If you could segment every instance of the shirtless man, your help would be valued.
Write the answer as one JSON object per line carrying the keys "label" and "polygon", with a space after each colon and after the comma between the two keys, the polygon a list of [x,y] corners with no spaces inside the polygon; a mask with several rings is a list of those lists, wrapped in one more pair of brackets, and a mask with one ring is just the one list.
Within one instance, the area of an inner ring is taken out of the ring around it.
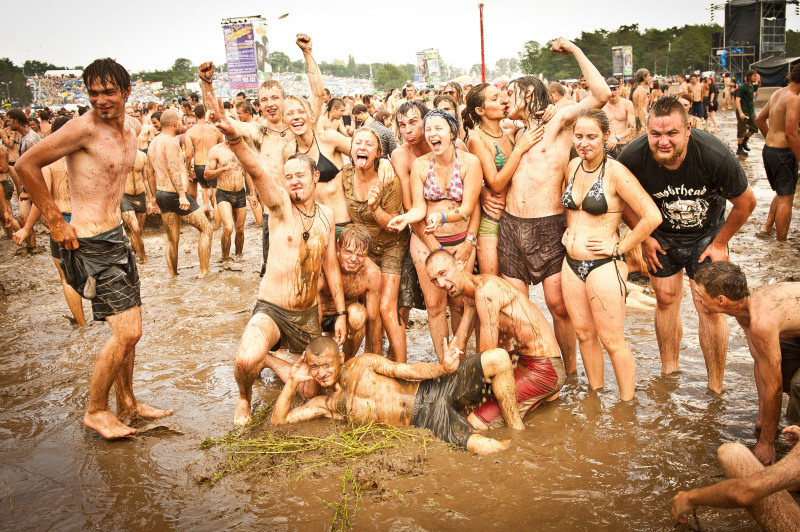
{"label": "shirtless man", "polygon": [[[27,117],[21,108],[11,108],[7,114],[11,130],[19,135],[17,142],[17,149],[16,154],[21,156],[28,150],[35,146],[40,140],[39,135],[29,127]],[[20,226],[25,225],[32,206],[31,200],[23,185],[18,196],[18,219]],[[28,250],[33,250],[36,246],[36,236],[34,232],[30,232],[27,238],[26,243]],[[15,161],[9,160],[10,163]]]}
{"label": "shirtless man", "polygon": [[[197,200],[197,183],[201,186],[206,217],[210,219],[212,215],[212,207],[216,210],[216,199],[213,193],[217,185],[216,180],[210,177],[206,180],[205,171],[210,149],[223,141],[222,136],[216,127],[205,122],[205,110],[201,104],[194,109],[199,123],[187,131],[185,135],[185,161],[187,173],[191,176],[188,194]],[[215,226],[219,228],[220,221],[214,216]]]}
{"label": "shirtless man", "polygon": [[[136,430],[122,423],[119,418],[137,416],[157,418],[171,414],[173,410],[158,410],[135,401],[132,386],[135,348],[142,331],[140,287],[134,256],[122,229],[119,206],[126,177],[135,161],[137,132],[124,114],[125,101],[130,93],[130,77],[125,68],[110,59],[100,59],[91,64],[83,71],[83,80],[93,109],[67,124],[34,147],[18,161],[16,167],[34,202],[48,221],[52,238],[65,249],[61,264],[69,283],[80,293],[91,298],[95,321],[106,320],[112,328],[112,335],[97,355],[90,382],[89,405],[83,419],[84,424],[109,439],[126,437]],[[71,222],[67,224],[47,189],[41,169],[65,156],[69,177],[72,213]],[[117,417],[108,408],[108,395],[113,382],[116,391]],[[77,263],[81,263],[92,275],[83,279],[75,277]]]}
{"label": "shirtless man", "polygon": [[762,232],[771,233],[774,225],[777,229],[776,240],[786,241],[791,220],[793,201],[798,178],[798,160],[800,160],[800,140],[798,136],[798,123],[800,119],[800,64],[791,71],[789,85],[776,91],[758,115],[756,122],[766,142],[762,152],[763,161],[769,183],[776,194],[771,203],[768,216]]}
{"label": "shirtless man", "polygon": [[790,397],[786,415],[791,422],[800,424],[800,283],[787,282],[761,287],[750,293],[745,275],[737,265],[727,262],[714,262],[701,268],[696,274],[693,297],[709,313],[722,313],[735,317],[747,337],[750,352],[755,362],[754,371],[758,396],[759,411],[756,429],[762,430],[753,452],[762,463],[769,465],[775,461],[774,440],[779,427],[782,392],[788,393]]}
{"label": "shirtless man", "polygon": [[149,180],[144,176],[148,165],[147,157],[142,151],[137,151],[134,165],[127,177],[124,192],[120,206],[122,217],[133,249],[144,264],[148,263],[142,237],[142,233],[148,209],[153,200],[153,195],[150,189]]}
{"label": "shirtless man", "polygon": [[[258,91],[258,99],[261,116],[259,124],[244,124],[234,121],[234,126],[247,145],[257,153],[264,168],[275,181],[279,182],[284,173],[284,161],[283,152],[286,145],[295,138],[283,122],[285,92],[278,81],[268,80],[261,84]],[[319,117],[324,91],[321,74],[312,54],[312,40],[307,34],[297,34],[296,43],[303,53],[306,64],[311,90],[311,106]],[[214,73],[214,63],[208,62],[198,66],[198,74],[201,81],[204,100],[214,93],[211,81]],[[261,200],[265,212],[262,218],[262,241],[263,253],[262,276],[266,267],[269,245],[269,222],[266,204]]]}
{"label": "shirtless man", "polygon": [[[62,214],[65,221],[69,223],[71,216],[71,208],[68,171],[65,157],[41,169],[47,187],[56,205]],[[82,306],[81,296],[68,284],[60,265],[61,255],[59,245],[50,237],[50,243],[51,255],[58,271],[65,299],[76,323],[80,325],[87,325]],[[37,206],[33,205],[24,226],[13,235],[14,242],[19,245],[23,245],[33,227],[40,218],[41,213]],[[69,119],[64,116],[59,116],[52,125],[51,133],[57,132]]]}
{"label": "shirtless man", "polygon": [[[541,142],[523,154],[513,178],[499,173],[487,183],[494,192],[500,192],[510,184],[506,198],[506,206],[501,218],[498,251],[502,276],[527,297],[529,285],[542,283],[547,306],[552,316],[556,336],[568,375],[576,370],[576,336],[564,303],[561,288],[561,268],[566,252],[561,240],[566,227],[561,200],[564,174],[572,145],[572,123],[583,108],[600,108],[610,99],[610,91],[604,79],[579,48],[562,36],[553,43],[551,51],[574,56],[588,82],[590,93],[580,103],[560,108],[545,127]],[[531,75],[513,81],[509,88],[510,103],[509,119],[525,121],[527,127],[517,133],[517,143],[523,135],[536,134],[536,114],[544,110],[549,103],[549,93],[540,80]]]}
{"label": "shirtless man", "polygon": [[[380,293],[382,280],[380,269],[368,256],[372,241],[371,235],[365,226],[358,224],[350,224],[342,230],[337,241],[337,255],[341,271],[341,275],[347,313],[348,334],[342,348],[346,360],[355,355],[366,335],[365,353],[381,353],[382,337],[380,309]],[[332,297],[324,272],[320,277],[318,287],[321,326],[323,333],[334,333],[334,325],[337,318],[335,302]]]}
{"label": "shirtless man", "polygon": [[[508,282],[494,275],[475,275],[464,270],[462,261],[457,261],[447,250],[438,250],[429,255],[426,261],[426,269],[434,285],[446,292],[453,298],[459,298],[464,306],[464,314],[457,333],[458,342],[455,346],[465,349],[469,334],[477,320],[480,332],[477,351],[482,352],[499,347],[509,350],[514,359],[514,374],[519,412],[522,418],[546,400],[555,399],[566,378],[563,364],[555,337],[545,317],[528,298],[517,290]],[[475,410],[474,415],[480,423],[472,423],[478,428],[494,428],[503,422],[496,400],[489,400]],[[512,340],[515,349],[511,352]]]}
{"label": "shirtless man", "polygon": [[18,184],[19,179],[15,173],[11,174],[11,168],[8,163],[8,152],[6,146],[0,143],[0,183],[2,183],[2,197],[0,197],[0,204],[2,204],[4,215],[11,215],[10,220],[5,220],[4,229],[8,238],[12,238],[14,232],[18,231],[20,228],[18,221],[13,216],[13,212],[10,201],[12,199],[15,187],[20,191],[22,186]]}
{"label": "shirtless man", "polygon": [[723,94],[724,98],[721,110],[732,110],[731,103],[731,95],[733,83],[732,82],[730,73],[725,73],[723,76],[723,87],[724,85]]}
{"label": "shirtless man", "polygon": [[245,169],[252,177],[261,199],[270,213],[270,233],[282,252],[269,255],[253,315],[244,332],[234,366],[234,373],[240,391],[233,423],[245,425],[251,416],[252,385],[263,369],[269,367],[284,381],[288,380],[289,364],[269,353],[280,342],[288,345],[290,353],[300,354],[311,339],[321,334],[317,301],[317,290],[320,272],[324,270],[336,308],[335,339],[341,346],[346,336],[346,311],[339,264],[336,253],[332,210],[314,201],[315,185],[319,177],[314,160],[303,154],[291,156],[284,165],[284,185],[279,185],[268,170],[242,140],[242,136],[222,110],[222,101],[215,102],[206,94],[205,103],[213,113],[213,119],[226,138],[230,147]]}
{"label": "shirtless man", "polygon": [[725,508],[745,508],[755,519],[762,530],[775,531],[795,531],[800,521],[800,508],[788,490],[793,491],[800,489],[800,445],[796,445],[800,439],[800,426],[792,425],[782,431],[792,450],[777,463],[765,468],[746,447],[738,443],[724,443],[717,451],[718,460],[727,480],[709,486],[688,491],[681,491],[675,496],[671,514],[680,523],[688,523],[688,514],[693,513],[699,506],[709,506]]}
{"label": "shirtless man", "polygon": [[698,76],[693,73],[690,77],[690,83],[688,84],[688,88],[691,104],[691,108],[689,112],[690,115],[703,119],[704,118],[703,95],[704,84],[698,81]]}
{"label": "shirtless man", "polygon": [[616,159],[630,140],[635,130],[635,114],[633,104],[630,100],[620,97],[619,90],[619,81],[612,77],[605,80],[611,92],[611,96],[607,103],[602,109],[608,117],[610,129],[611,133],[606,144],[606,149],[608,153],[612,158]]}
{"label": "shirtless man", "polygon": [[[240,256],[243,250],[244,238],[244,228],[246,213],[245,170],[226,143],[222,142],[209,150],[205,173],[208,180],[216,182],[216,211],[222,224],[221,249],[223,261],[230,257],[231,237],[235,229],[235,253]],[[252,199],[255,204],[254,195]]]}
{"label": "shirtless man", "polygon": [[652,79],[648,69],[642,68],[636,71],[634,83],[635,88],[630,96],[634,107],[635,123],[635,136],[641,135],[644,131],[646,121],[647,105],[649,94],[649,87]]}
{"label": "shirtless man", "polygon": [[[459,362],[460,350],[454,347],[455,340],[448,346],[440,363],[397,363],[373,354],[365,354],[346,361],[331,338],[321,337],[310,342],[304,354],[291,368],[285,385],[276,401],[271,418],[271,424],[295,423],[321,417],[337,419],[351,418],[361,422],[368,421],[429,429],[439,438],[478,454],[491,454],[508,448],[508,441],[498,441],[476,433],[479,428],[475,414],[470,414],[466,419],[459,411],[476,405],[486,398],[488,381],[508,425],[517,430],[525,429],[516,406],[512,367],[508,354],[503,349],[492,349]],[[315,396],[301,406],[291,409],[291,403],[298,386],[311,381],[326,389],[327,394]]]}
{"label": "shirtless man", "polygon": [[167,244],[165,254],[170,277],[178,276],[178,247],[180,235],[180,224],[182,220],[195,228],[201,233],[198,239],[199,273],[197,278],[202,278],[208,273],[213,227],[206,217],[200,213],[198,203],[186,193],[189,183],[183,156],[180,149],[178,136],[182,127],[176,110],[169,109],[161,114],[161,134],[153,140],[148,151],[148,174],[151,191],[155,191],[154,205],[161,213],[162,221],[167,238]]}

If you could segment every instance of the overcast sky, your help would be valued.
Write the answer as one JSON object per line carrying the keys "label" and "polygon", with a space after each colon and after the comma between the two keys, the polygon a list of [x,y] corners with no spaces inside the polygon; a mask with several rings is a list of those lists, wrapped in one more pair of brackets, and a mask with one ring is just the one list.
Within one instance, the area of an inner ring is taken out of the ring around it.
{"label": "overcast sky", "polygon": [[[217,63],[225,62],[221,18],[256,15],[266,17],[271,50],[287,53],[292,60],[302,58],[294,42],[296,32],[308,33],[313,38],[314,54],[318,61],[346,60],[351,53],[357,62],[415,63],[415,52],[428,48],[438,48],[444,62],[465,69],[480,61],[479,2],[414,0],[360,2],[326,2],[311,0],[284,3],[246,0],[232,2],[139,0],[121,3],[79,0],[70,4],[62,1],[43,0],[33,3],[10,1],[3,6],[4,27],[0,35],[0,57],[6,56],[19,65],[31,58],[69,67],[87,64],[97,57],[111,56],[131,71],[169,68],[177,57],[187,57],[196,64],[209,59]],[[710,2],[699,0],[669,0],[658,2],[564,0],[484,0],[485,51],[487,66],[492,67],[499,58],[516,57],[528,39],[542,43],[561,35],[571,38],[602,28],[609,30],[638,22],[641,29],[711,23]],[[792,5],[787,10],[787,29],[800,30],[800,19]],[[724,13],[717,10],[715,20],[722,25]],[[290,16],[278,20],[286,12]]]}

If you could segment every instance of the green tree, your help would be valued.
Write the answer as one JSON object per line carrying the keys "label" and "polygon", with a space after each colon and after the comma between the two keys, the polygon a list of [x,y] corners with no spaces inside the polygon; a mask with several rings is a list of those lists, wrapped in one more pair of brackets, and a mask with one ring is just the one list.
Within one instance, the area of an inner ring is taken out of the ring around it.
{"label": "green tree", "polygon": [[498,75],[505,75],[509,76],[520,71],[520,61],[515,58],[501,58],[496,62],[495,69]]}
{"label": "green tree", "polygon": [[182,58],[177,58],[174,62],[171,70],[175,72],[180,72],[185,73],[194,74],[195,68],[190,59]]}
{"label": "green tree", "polygon": [[48,70],[63,70],[67,67],[57,66],[51,63],[42,62],[37,60],[28,60],[23,63],[22,68],[26,76],[41,76]]}
{"label": "green tree", "polygon": [[347,67],[346,72],[347,76],[352,77],[356,77],[358,73],[356,63],[353,56],[349,55]]}
{"label": "green tree", "polygon": [[390,63],[383,64],[375,73],[373,81],[375,88],[381,91],[387,91],[394,88],[402,87],[409,78],[406,71]]}
{"label": "green tree", "polygon": [[284,53],[279,51],[273,51],[270,55],[270,59],[272,67],[274,72],[280,72],[287,71],[289,67],[291,61],[289,57]]}
{"label": "green tree", "polygon": [[26,106],[30,104],[32,100],[32,94],[26,83],[26,78],[21,67],[16,66],[9,58],[2,58],[0,61],[0,102],[6,102],[10,101],[21,106]]}

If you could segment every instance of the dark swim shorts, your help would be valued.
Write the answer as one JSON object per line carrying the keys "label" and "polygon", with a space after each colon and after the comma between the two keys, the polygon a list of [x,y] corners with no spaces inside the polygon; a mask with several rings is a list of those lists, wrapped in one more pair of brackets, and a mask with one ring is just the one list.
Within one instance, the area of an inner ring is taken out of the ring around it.
{"label": "dark swim shorts", "polygon": [[218,204],[222,202],[227,202],[231,204],[232,208],[236,209],[241,208],[246,208],[246,197],[245,188],[238,191],[226,191],[216,187],[215,197]]}
{"label": "dark swim shorts", "polygon": [[[61,258],[61,254],[60,247],[50,236],[49,240],[50,244],[51,255],[53,259],[60,260]],[[71,213],[62,213],[63,219],[69,224],[71,220]]]}
{"label": "dark swim shorts", "polygon": [[410,251],[407,251],[403,261],[399,288],[398,303],[399,307],[415,308],[421,310],[425,310],[426,308],[423,295],[418,276]]}
{"label": "dark swim shorts", "polygon": [[[115,228],[90,238],[77,238],[79,246],[76,250],[61,249],[61,266],[67,282],[80,295],[91,300],[94,320],[99,321],[141,305],[139,276],[137,271],[134,252],[120,224]],[[91,278],[96,283],[93,298],[91,291]]]}
{"label": "dark swim shorts", "polygon": [[796,424],[800,423],[800,338],[780,339],[781,359],[781,365],[783,392],[789,394],[789,400],[786,412],[786,417],[792,424]]}
{"label": "dark swim shorts", "polygon": [[[285,309],[269,302],[258,299],[255,305],[253,314],[262,313],[270,317],[281,332],[281,343],[288,348],[291,353],[300,354],[304,352],[308,344],[312,339],[321,336],[321,331],[317,304],[305,310],[297,311]],[[275,348],[271,345],[270,350]]]}
{"label": "dark swim shorts", "polygon": [[191,213],[198,209],[199,206],[193,197],[187,194],[186,196],[189,202],[189,207],[187,211],[179,208],[179,195],[174,192],[167,192],[158,190],[156,193],[156,202],[162,214],[173,213],[183,216]]}
{"label": "dark swim shorts", "polygon": [[147,213],[146,197],[145,192],[141,193],[136,195],[123,194],[120,204],[121,212],[133,211],[137,213]]}
{"label": "dark swim shorts", "polygon": [[790,148],[773,148],[765,145],[762,151],[762,157],[768,181],[772,189],[779,195],[794,195],[798,179],[798,162]]}
{"label": "dark swim shorts", "polygon": [[537,285],[548,277],[560,273],[566,252],[562,239],[566,226],[564,215],[560,214],[537,218],[519,218],[504,211],[500,220],[500,231],[498,243],[498,250],[500,273],[508,277],[522,280],[527,284]]}
{"label": "dark swim shorts", "polygon": [[[515,386],[516,384],[518,406],[521,418],[541,404],[548,398],[559,392],[564,383],[566,376],[562,357],[542,357],[520,356],[517,361],[514,370]],[[496,428],[503,425],[504,421],[497,400],[492,397],[477,408],[473,413],[485,424],[491,428]]]}
{"label": "dark swim shorts", "polygon": [[711,257],[706,257],[702,263],[698,262],[699,258],[713,241],[721,228],[721,225],[716,231],[712,231],[702,237],[693,244],[685,247],[675,247],[667,248],[665,243],[660,240],[656,234],[652,235],[666,252],[665,254],[657,252],[657,259],[663,267],[656,271],[649,271],[652,276],[663,278],[670,277],[676,274],[685,268],[687,276],[693,280],[698,269],[704,265],[712,262]]}
{"label": "dark swim shorts", "polygon": [[438,437],[447,442],[466,448],[468,440],[476,431],[461,412],[472,406],[477,405],[491,394],[491,388],[484,375],[480,355],[473,355],[461,361],[458,369],[452,373],[438,378],[421,381],[416,395],[411,422],[413,426],[429,429]]}
{"label": "dark swim shorts", "polygon": [[6,178],[1,182],[3,191],[5,195],[6,200],[11,200],[13,196],[14,190],[14,186],[12,181],[10,178]]}
{"label": "dark swim shorts", "polygon": [[204,177],[205,165],[198,165],[194,165],[195,179],[203,188],[217,188],[217,178],[211,179],[206,180]]}

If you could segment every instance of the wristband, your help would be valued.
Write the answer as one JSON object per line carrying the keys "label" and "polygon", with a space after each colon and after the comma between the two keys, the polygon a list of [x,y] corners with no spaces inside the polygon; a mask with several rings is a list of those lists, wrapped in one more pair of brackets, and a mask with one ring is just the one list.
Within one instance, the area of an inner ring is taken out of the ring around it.
{"label": "wristband", "polygon": [[477,238],[474,236],[470,235],[468,236],[467,236],[465,240],[474,247],[477,247]]}
{"label": "wristband", "polygon": [[444,212],[440,212],[440,213],[442,217],[442,221],[440,225],[440,227],[444,225],[446,220],[446,217]]}
{"label": "wristband", "polygon": [[241,141],[242,137],[243,136],[239,135],[232,139],[227,139],[229,138],[225,137],[229,145],[233,145],[239,143],[237,142]]}
{"label": "wristband", "polygon": [[347,311],[345,310],[341,311],[337,311],[336,314],[337,318],[339,316],[345,316],[347,315]]}

